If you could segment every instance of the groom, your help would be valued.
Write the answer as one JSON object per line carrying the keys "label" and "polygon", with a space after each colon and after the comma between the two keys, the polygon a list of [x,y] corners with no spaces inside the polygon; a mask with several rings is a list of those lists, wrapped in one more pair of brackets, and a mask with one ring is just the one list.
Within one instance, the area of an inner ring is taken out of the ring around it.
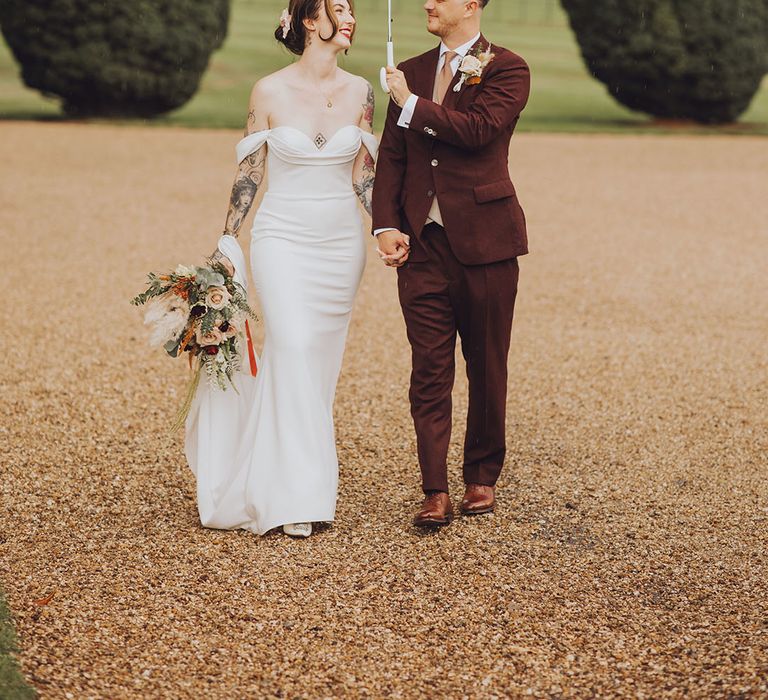
{"label": "groom", "polygon": [[482,13],[491,0],[425,0],[428,31],[442,40],[439,47],[387,70],[391,99],[380,147],[373,201],[373,226],[383,261],[398,269],[399,295],[412,352],[410,403],[416,432],[425,501],[413,521],[418,526],[448,525],[454,514],[448,493],[447,456],[450,439],[456,334],[460,335],[469,383],[469,406],[464,447],[463,477],[467,488],[460,507],[463,514],[489,513],[495,508],[495,486],[505,458],[505,425],[508,353],[518,280],[518,256],[528,253],[525,219],[509,175],[508,154],[511,136],[529,95],[530,77],[526,61],[509,50],[490,44],[480,32]]}

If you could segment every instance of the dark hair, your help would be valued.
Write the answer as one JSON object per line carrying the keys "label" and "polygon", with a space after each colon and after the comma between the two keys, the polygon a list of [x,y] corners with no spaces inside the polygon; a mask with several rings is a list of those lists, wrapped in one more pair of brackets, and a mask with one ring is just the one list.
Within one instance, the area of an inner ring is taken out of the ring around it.
{"label": "dark hair", "polygon": [[[329,37],[319,36],[321,40],[327,42],[332,40],[340,30],[333,9],[334,0],[290,0],[288,7],[288,12],[291,17],[290,30],[285,38],[282,25],[275,30],[275,37],[278,42],[286,46],[288,50],[297,55],[302,55],[306,47],[307,37],[307,30],[304,24],[305,19],[318,20],[320,15],[323,4],[333,27],[333,31]],[[351,12],[354,17],[353,0],[348,0]],[[354,38],[355,27],[353,27],[351,40]]]}
{"label": "dark hair", "polygon": [[483,9],[490,3],[490,0],[478,0],[480,4]]}

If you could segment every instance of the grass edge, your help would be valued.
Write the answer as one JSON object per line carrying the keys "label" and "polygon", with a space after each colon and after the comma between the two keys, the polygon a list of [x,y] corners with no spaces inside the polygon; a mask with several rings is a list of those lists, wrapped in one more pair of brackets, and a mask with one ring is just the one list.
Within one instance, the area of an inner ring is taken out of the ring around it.
{"label": "grass edge", "polygon": [[34,688],[27,683],[15,654],[19,651],[18,642],[10,609],[2,589],[0,589],[0,700],[26,700],[39,697]]}

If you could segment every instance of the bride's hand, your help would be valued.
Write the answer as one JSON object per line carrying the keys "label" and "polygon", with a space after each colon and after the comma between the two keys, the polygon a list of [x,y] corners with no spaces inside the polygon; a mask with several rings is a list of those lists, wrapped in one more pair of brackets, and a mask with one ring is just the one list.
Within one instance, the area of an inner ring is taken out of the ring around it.
{"label": "bride's hand", "polygon": [[217,262],[223,265],[227,270],[230,276],[234,276],[235,271],[232,263],[230,259],[225,255],[217,248],[214,252],[208,259],[212,262]]}
{"label": "bride's hand", "polygon": [[389,229],[377,234],[377,251],[381,259],[387,266],[394,267],[401,267],[408,259],[410,252],[410,240],[409,236],[395,229]]}

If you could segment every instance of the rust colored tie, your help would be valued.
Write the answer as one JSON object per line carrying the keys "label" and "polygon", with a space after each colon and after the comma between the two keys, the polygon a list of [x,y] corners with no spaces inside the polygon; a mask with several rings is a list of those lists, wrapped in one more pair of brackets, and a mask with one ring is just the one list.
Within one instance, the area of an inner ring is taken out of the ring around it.
{"label": "rust colored tie", "polygon": [[458,54],[452,50],[445,53],[445,61],[441,70],[437,78],[433,100],[441,105],[443,101],[454,76],[451,66],[452,61]]}

